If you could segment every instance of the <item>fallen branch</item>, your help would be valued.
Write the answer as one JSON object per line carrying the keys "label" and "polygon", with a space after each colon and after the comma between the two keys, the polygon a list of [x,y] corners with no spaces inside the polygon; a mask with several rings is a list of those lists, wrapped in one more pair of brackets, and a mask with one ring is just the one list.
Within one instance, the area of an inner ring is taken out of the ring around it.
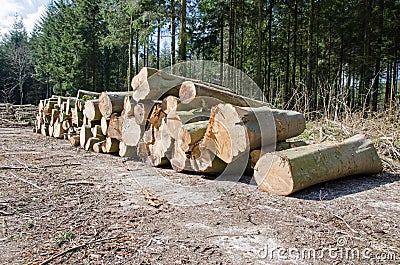
{"label": "fallen branch", "polygon": [[64,183],[67,185],[81,185],[94,186],[94,183],[85,181],[69,181]]}
{"label": "fallen branch", "polygon": [[40,265],[44,265],[49,263],[55,259],[64,255],[69,252],[74,251],[87,246],[91,244],[101,243],[107,241],[115,239],[121,238],[124,236],[114,236],[116,237],[111,237],[102,239],[94,240],[81,244],[65,250],[51,257],[39,264]]}
{"label": "fallen branch", "polygon": [[13,170],[30,169],[43,169],[53,167],[71,166],[74,166],[81,165],[81,163],[65,163],[63,164],[58,164],[44,165],[40,167],[35,166],[31,165],[23,166],[17,167],[19,166],[0,166],[0,170],[9,170],[9,169]]}
{"label": "fallen branch", "polygon": [[29,184],[34,187],[38,189],[44,189],[40,187],[34,183],[30,181],[16,175],[11,172],[10,173],[11,175],[16,178],[28,184]]}

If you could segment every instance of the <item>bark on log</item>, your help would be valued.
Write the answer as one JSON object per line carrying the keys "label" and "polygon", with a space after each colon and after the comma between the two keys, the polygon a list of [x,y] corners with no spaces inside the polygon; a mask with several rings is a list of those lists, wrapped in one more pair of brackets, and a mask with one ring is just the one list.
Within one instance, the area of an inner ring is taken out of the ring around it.
{"label": "bark on log", "polygon": [[365,174],[375,174],[382,171],[382,165],[377,153],[371,141],[367,139],[362,135],[356,135],[342,142],[336,142],[324,143],[295,148],[273,153],[267,153],[261,156],[255,167],[254,177],[261,190],[280,195],[288,195],[310,186],[327,181],[352,175]]}
{"label": "bark on log", "polygon": [[132,92],[102,92],[99,97],[99,108],[102,116],[108,118],[114,113],[122,114],[121,113],[124,107],[124,104],[125,96],[128,96],[132,94]]}
{"label": "bark on log", "polygon": [[217,89],[205,84],[195,83],[191,81],[186,81],[182,83],[179,92],[179,98],[182,103],[188,104],[197,97],[204,97],[215,98],[223,102],[242,107],[259,107],[266,106],[267,103],[249,98],[233,93],[227,90]]}
{"label": "bark on log", "polygon": [[83,113],[87,118],[90,121],[99,121],[101,118],[102,117],[100,112],[99,105],[99,100],[86,100],[84,108]]}
{"label": "bark on log", "polygon": [[[305,146],[308,144],[302,141],[296,141],[294,142],[278,142],[276,145],[276,146],[275,150],[278,151],[286,150],[292,148]],[[250,152],[251,169],[252,167],[253,169],[255,165],[258,161],[262,153],[261,149],[255,149]]]}
{"label": "bark on log", "polygon": [[123,121],[122,117],[115,113],[111,115],[108,126],[107,133],[106,135],[109,137],[116,139],[120,141],[122,140],[122,125]]}
{"label": "bark on log", "polygon": [[88,139],[91,137],[92,137],[91,129],[92,128],[86,125],[82,125],[81,129],[80,130],[80,144],[81,148],[84,148]]}
{"label": "bark on log", "polygon": [[144,67],[132,80],[131,84],[133,91],[132,97],[136,101],[147,99],[157,100],[161,100],[167,96],[173,96],[178,97],[180,88],[183,82],[190,81],[220,90],[224,90],[222,87],[214,84],[204,82],[200,80],[196,80],[189,78],[175,75],[152,68]]}
{"label": "bark on log", "polygon": [[[259,148],[263,145],[266,146],[272,145],[277,141],[281,141],[301,134],[305,128],[305,120],[303,114],[293,111],[287,111],[271,109],[267,107],[253,108],[245,108],[235,107],[230,104],[219,104],[212,109],[208,128],[203,141],[201,145],[210,150],[225,162],[230,163],[244,152]],[[264,129],[260,131],[260,121]],[[275,135],[275,139],[270,138]]]}
{"label": "bark on log", "polygon": [[132,96],[134,100],[138,102],[138,101],[147,99],[156,100],[161,99],[166,96],[171,95],[178,96],[180,86],[184,80],[182,77],[171,75],[161,71],[152,68],[144,67],[132,80],[131,84],[133,93]]}

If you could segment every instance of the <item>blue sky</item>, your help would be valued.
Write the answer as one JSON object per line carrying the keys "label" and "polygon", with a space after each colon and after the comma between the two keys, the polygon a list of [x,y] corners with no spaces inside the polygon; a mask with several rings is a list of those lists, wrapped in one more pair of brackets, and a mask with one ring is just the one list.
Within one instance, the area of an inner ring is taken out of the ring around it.
{"label": "blue sky", "polygon": [[46,7],[50,0],[0,0],[0,33],[3,34],[7,33],[11,28],[16,14],[22,17],[25,26],[28,32],[31,32],[33,28],[36,21],[40,19],[40,17],[44,12]]}

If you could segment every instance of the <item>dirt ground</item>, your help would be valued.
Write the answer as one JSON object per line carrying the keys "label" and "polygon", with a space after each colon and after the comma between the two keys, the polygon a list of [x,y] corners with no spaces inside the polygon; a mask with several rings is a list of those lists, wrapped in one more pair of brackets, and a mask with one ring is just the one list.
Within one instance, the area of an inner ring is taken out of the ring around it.
{"label": "dirt ground", "polygon": [[[387,170],[381,175],[351,177],[314,186],[288,197],[281,197],[262,192],[243,180],[224,192],[222,197],[209,203],[193,206],[182,206],[165,202],[158,206],[158,193],[137,180],[146,177],[156,179],[161,174],[175,182],[186,185],[213,184],[215,180],[197,175],[176,174],[167,169],[151,169],[139,162],[125,160],[116,156],[97,154],[72,147],[68,142],[32,133],[30,128],[7,128],[3,126],[0,130],[0,264],[7,264],[340,264],[400,264],[400,176],[394,171]],[[153,198],[146,191],[154,193]]]}

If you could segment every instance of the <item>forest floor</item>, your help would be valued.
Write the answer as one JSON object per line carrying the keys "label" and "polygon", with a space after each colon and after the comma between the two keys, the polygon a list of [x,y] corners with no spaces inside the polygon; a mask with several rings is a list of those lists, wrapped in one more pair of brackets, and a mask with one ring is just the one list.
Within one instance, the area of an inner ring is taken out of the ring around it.
{"label": "forest floor", "polygon": [[325,120],[309,123],[307,130],[300,138],[310,142],[341,139],[359,132],[367,134],[374,141],[384,162],[384,173],[373,176],[357,176],[329,182],[309,188],[288,197],[282,197],[262,192],[244,180],[235,184],[220,198],[208,203],[195,206],[181,206],[158,201],[156,192],[152,197],[136,180],[142,177],[162,174],[173,181],[196,185],[200,183],[212,183],[216,180],[196,175],[176,174],[170,169],[152,169],[139,162],[125,160],[116,156],[98,154],[71,147],[69,142],[32,133],[30,128],[0,126],[0,264],[219,264],[396,264],[400,263],[400,191],[399,142],[400,130],[397,121],[383,120],[377,125],[378,118],[368,121],[357,118],[345,125]]}

